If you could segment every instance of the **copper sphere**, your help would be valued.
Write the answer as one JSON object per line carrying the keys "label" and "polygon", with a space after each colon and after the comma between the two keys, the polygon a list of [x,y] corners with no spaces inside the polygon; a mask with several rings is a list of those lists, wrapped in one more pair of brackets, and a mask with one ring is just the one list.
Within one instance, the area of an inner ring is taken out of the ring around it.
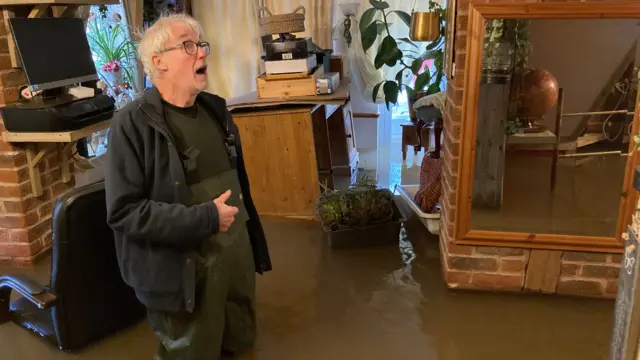
{"label": "copper sphere", "polygon": [[530,69],[524,75],[520,92],[519,97],[518,111],[517,112],[519,117],[530,118],[540,118],[557,102],[559,94],[559,88],[557,80],[551,73],[543,69]]}

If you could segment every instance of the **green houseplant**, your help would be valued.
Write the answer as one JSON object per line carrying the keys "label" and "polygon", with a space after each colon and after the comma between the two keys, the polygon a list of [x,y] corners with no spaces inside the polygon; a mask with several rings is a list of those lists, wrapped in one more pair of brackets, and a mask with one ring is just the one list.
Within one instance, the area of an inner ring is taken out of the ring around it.
{"label": "green houseplant", "polygon": [[91,14],[87,24],[87,37],[92,52],[95,57],[95,61],[98,68],[103,70],[102,78],[113,88],[118,87],[121,83],[114,83],[105,78],[105,72],[116,72],[121,71],[123,80],[126,84],[131,84],[133,79],[135,69],[137,65],[137,52],[136,43],[129,38],[128,30],[125,25],[121,22],[121,15],[116,12],[109,15],[108,10],[99,8],[100,15]]}
{"label": "green houseplant", "polygon": [[[361,17],[359,24],[363,49],[366,53],[381,38],[380,44],[377,49],[374,64],[377,70],[383,66],[394,67],[399,64],[400,68],[397,72],[394,80],[386,79],[375,85],[373,89],[372,98],[375,103],[381,87],[384,94],[386,107],[389,108],[389,104],[397,104],[398,95],[404,89],[409,97],[414,99],[421,95],[429,95],[442,91],[441,84],[444,77],[444,57],[445,13],[443,8],[433,0],[429,0],[429,10],[438,14],[440,21],[440,35],[438,39],[428,44],[425,50],[421,51],[419,46],[406,37],[395,39],[389,31],[390,24],[389,19],[392,15],[398,17],[409,29],[411,22],[411,17],[408,13],[398,10],[388,10],[390,6],[386,1],[374,0],[369,0],[372,7],[366,10]],[[403,81],[408,72],[416,77],[413,88]],[[434,60],[434,70],[432,71],[427,68],[421,71],[425,60]],[[374,20],[379,11],[382,20]],[[399,43],[406,45],[402,50]]]}
{"label": "green houseplant", "polygon": [[317,200],[314,215],[315,219],[319,221],[324,231],[328,233],[330,242],[334,245],[345,245],[354,241],[362,244],[364,238],[367,244],[376,243],[387,243],[398,240],[402,216],[395,203],[393,194],[390,190],[378,188],[373,180],[367,176],[359,178],[354,187],[347,190],[330,190],[325,186],[323,192]]}

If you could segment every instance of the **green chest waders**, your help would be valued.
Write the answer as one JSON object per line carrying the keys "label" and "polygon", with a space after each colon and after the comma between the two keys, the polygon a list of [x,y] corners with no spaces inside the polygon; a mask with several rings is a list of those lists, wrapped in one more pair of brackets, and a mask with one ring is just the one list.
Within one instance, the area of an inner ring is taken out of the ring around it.
{"label": "green chest waders", "polygon": [[236,206],[239,211],[228,231],[218,233],[203,243],[199,252],[200,258],[197,272],[198,286],[195,309],[193,313],[184,312],[176,313],[150,310],[149,317],[152,326],[160,342],[155,360],[218,360],[223,352],[238,354],[253,347],[256,338],[255,305],[255,268],[250,241],[246,227],[248,216],[242,200],[242,195],[235,169],[229,169],[190,187],[194,195],[194,203],[213,200],[229,189],[232,193],[226,204]]}

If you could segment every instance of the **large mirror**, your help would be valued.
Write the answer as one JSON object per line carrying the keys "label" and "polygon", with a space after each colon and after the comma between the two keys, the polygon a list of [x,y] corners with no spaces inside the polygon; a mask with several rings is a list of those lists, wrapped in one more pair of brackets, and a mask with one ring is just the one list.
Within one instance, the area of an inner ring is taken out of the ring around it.
{"label": "large mirror", "polygon": [[[509,16],[508,10],[495,11],[495,7],[472,6],[470,33],[472,54],[468,54],[462,143],[472,145],[463,152],[465,170],[461,169],[463,190],[458,203],[466,214],[458,217],[458,234],[465,239],[505,239],[554,243],[586,241],[614,244],[618,239],[629,213],[626,191],[635,157],[629,154],[636,126],[637,68],[640,63],[640,22],[633,10],[613,16],[595,16],[592,4],[582,3],[584,17],[546,10],[546,15],[530,11],[527,18],[513,6],[516,15]],[[512,233],[505,237],[497,233]]]}

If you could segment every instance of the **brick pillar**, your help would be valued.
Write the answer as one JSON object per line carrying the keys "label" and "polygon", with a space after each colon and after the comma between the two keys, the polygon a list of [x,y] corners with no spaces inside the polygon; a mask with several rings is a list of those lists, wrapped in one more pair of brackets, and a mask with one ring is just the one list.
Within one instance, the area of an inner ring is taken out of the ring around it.
{"label": "brick pillar", "polygon": [[[56,198],[68,190],[74,183],[65,184],[61,182],[61,169],[57,152],[49,152],[39,163],[43,192],[42,196],[36,197],[32,195],[24,144],[14,144],[6,143],[0,137],[0,261],[7,260],[19,263],[31,263],[50,248],[52,239],[51,228],[51,218],[53,205]],[[18,89],[27,83],[24,73],[19,69],[12,68],[9,53],[9,45],[8,40],[10,36],[8,27],[0,16],[0,107],[18,100],[19,93]],[[5,131],[4,126],[0,118],[0,130]],[[41,147],[51,146],[54,144],[40,144]]]}

